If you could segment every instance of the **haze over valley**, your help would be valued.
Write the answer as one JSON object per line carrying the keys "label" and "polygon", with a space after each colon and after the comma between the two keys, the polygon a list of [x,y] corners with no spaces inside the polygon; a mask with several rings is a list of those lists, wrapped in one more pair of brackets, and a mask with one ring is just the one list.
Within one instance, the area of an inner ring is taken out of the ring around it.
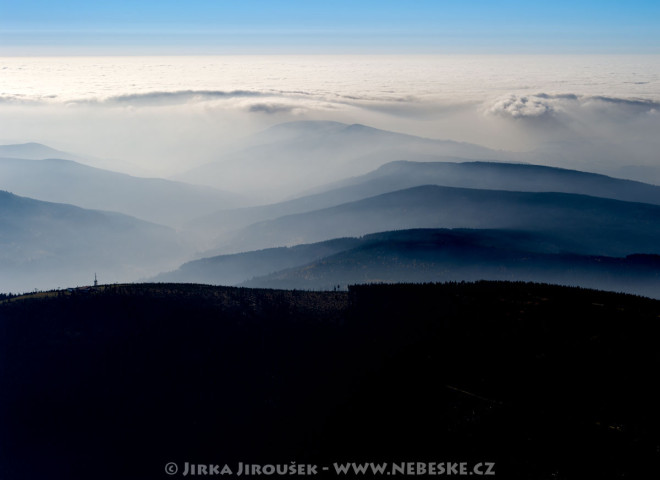
{"label": "haze over valley", "polygon": [[[199,165],[171,178],[143,177],[92,166],[96,160],[77,153],[68,153],[36,142],[0,146],[0,188],[4,190],[2,205],[3,231],[2,290],[18,292],[89,284],[95,273],[107,283],[153,280],[325,290],[352,283],[494,279],[527,280],[596,287],[657,297],[658,256],[660,251],[660,185],[585,171],[540,164],[538,152],[509,151],[449,140],[437,140],[336,121],[300,120],[277,124],[238,140],[230,148],[217,150],[218,160]],[[401,240],[394,231],[423,231],[431,228],[464,246],[412,235],[405,241],[407,254],[401,259]],[[495,254],[490,243],[473,245],[476,238],[498,239]],[[524,248],[512,238],[526,238]]]}

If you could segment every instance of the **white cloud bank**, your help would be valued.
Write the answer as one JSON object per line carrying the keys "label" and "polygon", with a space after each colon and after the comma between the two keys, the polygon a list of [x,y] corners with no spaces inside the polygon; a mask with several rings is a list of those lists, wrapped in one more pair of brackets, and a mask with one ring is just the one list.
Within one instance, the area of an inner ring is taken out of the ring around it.
{"label": "white cloud bank", "polygon": [[655,114],[660,108],[660,102],[649,99],[627,98],[621,98],[605,96],[594,96],[574,94],[551,94],[539,93],[532,95],[521,95],[511,94],[498,98],[489,105],[485,111],[490,114],[513,118],[536,118],[566,115],[577,115],[577,110],[605,113],[612,115],[626,115]]}
{"label": "white cloud bank", "polygon": [[653,165],[658,163],[660,120],[660,56],[589,57],[585,56],[237,56],[229,57],[134,57],[0,58],[0,121],[3,125],[0,143],[16,143],[34,141],[96,157],[120,159],[119,170],[168,176],[219,158],[242,138],[279,122],[298,120],[330,120],[367,125],[421,136],[470,142],[505,150],[540,150],[538,161],[606,172],[627,165]]}
{"label": "white cloud bank", "polygon": [[507,96],[499,98],[489,106],[487,113],[500,115],[515,118],[521,118],[526,117],[537,118],[551,115],[554,111],[553,106],[548,102],[540,98],[531,96],[522,96],[511,94]]}

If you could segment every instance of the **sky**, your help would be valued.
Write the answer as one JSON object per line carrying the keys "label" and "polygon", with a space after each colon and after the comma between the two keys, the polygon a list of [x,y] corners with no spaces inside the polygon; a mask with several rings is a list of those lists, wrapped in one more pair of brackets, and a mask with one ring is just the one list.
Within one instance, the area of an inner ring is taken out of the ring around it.
{"label": "sky", "polygon": [[254,0],[241,2],[218,0],[154,0],[98,2],[78,0],[22,0],[0,0],[0,55],[109,55],[278,53],[285,54],[310,53],[558,53],[660,53],[660,4],[657,0],[641,1],[555,1],[551,2],[463,0],[364,1]]}

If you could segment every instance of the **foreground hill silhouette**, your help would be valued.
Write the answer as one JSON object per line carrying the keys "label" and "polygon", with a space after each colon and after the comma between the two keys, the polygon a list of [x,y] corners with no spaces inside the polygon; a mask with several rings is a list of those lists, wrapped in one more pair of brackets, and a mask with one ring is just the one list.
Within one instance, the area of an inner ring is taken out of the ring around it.
{"label": "foreground hill silhouette", "polygon": [[166,284],[104,286],[87,293],[63,292],[0,300],[0,478],[135,479],[168,478],[163,471],[166,463],[304,462],[330,465],[334,462],[457,461],[496,463],[496,478],[655,478],[660,472],[660,398],[654,379],[660,364],[657,340],[660,329],[660,302],[638,297],[571,288],[521,283],[483,282],[472,284],[358,286],[347,292],[303,292]]}

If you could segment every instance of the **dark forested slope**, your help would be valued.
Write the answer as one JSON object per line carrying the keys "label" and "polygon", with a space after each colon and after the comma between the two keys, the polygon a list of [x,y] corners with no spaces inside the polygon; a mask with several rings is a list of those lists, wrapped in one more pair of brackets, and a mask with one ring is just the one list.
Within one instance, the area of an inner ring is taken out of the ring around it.
{"label": "dark forested slope", "polygon": [[[240,285],[252,287],[314,289],[331,290],[338,285],[342,288],[350,284],[411,282],[415,283],[449,281],[501,280],[532,281],[593,288],[643,295],[660,299],[660,256],[644,254],[615,257],[580,255],[564,251],[561,245],[542,235],[514,231],[421,229],[379,233],[362,237],[358,244],[349,249],[288,268],[251,279]],[[222,267],[212,265],[209,259],[200,261],[198,276],[202,273],[221,275]],[[246,254],[228,256],[237,259]]]}
{"label": "dark forested slope", "polygon": [[[656,478],[660,463],[660,397],[653,381],[659,366],[660,303],[643,298],[547,285],[482,282],[474,284],[363,286],[344,292],[301,292],[167,284],[119,285],[82,293],[0,300],[0,477],[8,479],[162,479],[167,462],[229,464],[234,470],[239,462],[311,463],[332,467],[332,462],[495,462],[497,478]],[[336,476],[320,471],[320,478]]]}

